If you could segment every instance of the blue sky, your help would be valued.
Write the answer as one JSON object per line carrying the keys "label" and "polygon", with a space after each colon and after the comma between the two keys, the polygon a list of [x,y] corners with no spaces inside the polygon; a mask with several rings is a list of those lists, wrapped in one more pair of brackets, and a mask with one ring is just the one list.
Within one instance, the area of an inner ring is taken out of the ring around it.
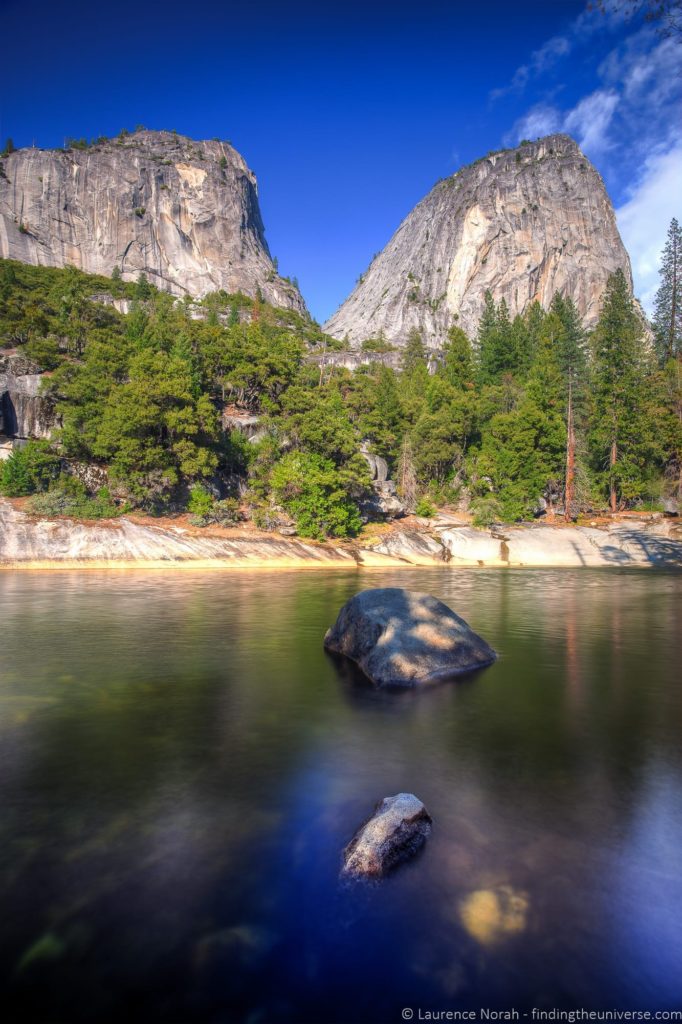
{"label": "blue sky", "polygon": [[663,38],[647,23],[586,11],[584,0],[523,0],[346,2],[234,3],[95,3],[0,0],[0,30],[4,39],[0,137],[11,136],[17,145],[59,146],[66,136],[114,135],[124,126],[175,129],[196,138],[229,138],[257,174],[268,241],[283,273],[297,276],[310,310],[321,322],[332,313],[411,208],[437,180],[489,150],[560,129],[572,133],[601,172],[618,211],[620,227],[633,260],[637,295],[650,302],[660,252],[671,216],[682,218],[681,44]]}

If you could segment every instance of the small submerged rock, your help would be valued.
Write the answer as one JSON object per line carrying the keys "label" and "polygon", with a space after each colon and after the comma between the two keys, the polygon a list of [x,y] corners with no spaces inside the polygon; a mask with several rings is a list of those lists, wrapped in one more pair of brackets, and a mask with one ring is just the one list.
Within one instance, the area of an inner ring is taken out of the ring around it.
{"label": "small submerged rock", "polygon": [[517,934],[525,930],[529,903],[527,894],[502,884],[495,889],[477,890],[469,895],[460,905],[460,920],[471,936],[484,946],[490,946],[513,934]]}
{"label": "small submerged rock", "polygon": [[431,832],[432,820],[423,803],[413,794],[402,793],[385,798],[378,804],[373,815],[356,833],[344,851],[343,877],[376,879],[384,876],[394,867],[415,855],[425,842]]}
{"label": "small submerged rock", "polygon": [[325,635],[324,644],[328,650],[352,659],[377,686],[395,686],[412,687],[441,681],[476,670],[492,663],[496,657],[495,651],[446,605],[432,596],[397,588],[368,589],[356,595],[343,606],[335,624]]}

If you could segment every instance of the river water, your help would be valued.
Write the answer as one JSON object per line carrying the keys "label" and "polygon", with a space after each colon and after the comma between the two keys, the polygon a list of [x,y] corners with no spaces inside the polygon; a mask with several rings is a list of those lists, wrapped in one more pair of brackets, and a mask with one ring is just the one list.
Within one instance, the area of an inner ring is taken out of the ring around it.
{"label": "river water", "polygon": [[[349,572],[0,573],[0,1016],[3,1021],[115,1021],[381,1024],[400,1021],[403,1009],[424,1013],[463,1009],[682,1009],[682,673],[680,669],[682,575],[618,570],[458,570],[438,568]],[[391,585],[427,591],[446,601],[499,651],[499,662],[471,679],[418,693],[377,693],[323,652],[321,638],[342,604],[360,588]],[[409,790],[424,801],[435,823],[423,853],[380,885],[343,887],[338,880],[341,850],[381,797]]]}

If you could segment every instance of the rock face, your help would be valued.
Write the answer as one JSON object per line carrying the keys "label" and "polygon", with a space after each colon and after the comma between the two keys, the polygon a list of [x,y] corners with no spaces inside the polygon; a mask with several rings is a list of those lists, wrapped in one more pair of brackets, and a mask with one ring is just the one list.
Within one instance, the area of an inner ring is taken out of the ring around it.
{"label": "rock face", "polygon": [[423,845],[431,832],[432,820],[423,803],[413,794],[401,793],[394,796],[385,798],[378,804],[372,817],[360,828],[344,851],[344,862],[341,875],[350,878],[379,879],[399,864],[415,855]]}
{"label": "rock face", "polygon": [[370,452],[366,445],[362,445],[360,451],[368,465],[372,481],[373,494],[366,511],[372,515],[382,515],[390,519],[400,518],[405,515],[406,509],[398,498],[394,481],[388,478],[388,464],[383,458]]}
{"label": "rock face", "polygon": [[227,141],[195,141],[171,132],[139,130],[135,134],[104,141],[86,149],[51,150],[19,149],[3,159],[0,177],[0,255],[31,264],[62,267],[70,263],[83,271],[108,275],[118,266],[124,279],[134,280],[142,270],[153,285],[174,294],[198,297],[219,289],[256,296],[258,288],[269,303],[306,313],[304,303],[296,287],[277,274],[266,243],[258,201],[256,179],[238,152]]}
{"label": "rock face", "polygon": [[533,526],[500,528],[495,533],[468,528],[445,530],[440,533],[441,542],[448,552],[451,565],[457,565],[501,567],[505,566],[568,567],[681,566],[682,562],[682,543],[664,527],[662,532],[639,525],[615,524],[610,528]]}
{"label": "rock face", "polygon": [[356,662],[367,677],[378,686],[413,687],[439,682],[476,670],[492,663],[496,657],[495,651],[446,605],[429,595],[397,588],[385,588],[362,591],[343,606],[335,624],[325,635],[324,644],[328,650],[345,656]]}
{"label": "rock face", "polygon": [[36,438],[47,438],[56,424],[54,409],[52,403],[40,395],[42,377],[37,368],[22,356],[0,356],[0,435],[21,439]]}
{"label": "rock face", "polygon": [[255,567],[265,565],[276,567],[296,566],[356,569],[355,559],[346,550],[329,545],[316,545],[294,539],[210,535],[207,531],[199,536],[179,527],[159,527],[133,522],[125,517],[95,525],[61,519],[53,521],[35,519],[16,509],[8,502],[0,498],[0,566],[37,568],[44,567],[133,567],[140,564],[150,568]]}
{"label": "rock face", "polygon": [[349,297],[324,327],[334,338],[348,338],[353,348],[364,340],[382,334],[389,343],[404,344],[412,328],[420,328],[426,346],[440,348],[454,322],[474,337],[482,309],[485,291],[489,289],[496,301],[505,298],[512,316],[523,311],[536,299],[546,309],[557,291],[573,299],[587,327],[595,324],[608,275],[621,267],[631,282],[630,262],[617,229],[613,208],[601,177],[570,137],[554,134],[531,144],[489,155],[439,182],[405,219],[384,250],[376,257]]}

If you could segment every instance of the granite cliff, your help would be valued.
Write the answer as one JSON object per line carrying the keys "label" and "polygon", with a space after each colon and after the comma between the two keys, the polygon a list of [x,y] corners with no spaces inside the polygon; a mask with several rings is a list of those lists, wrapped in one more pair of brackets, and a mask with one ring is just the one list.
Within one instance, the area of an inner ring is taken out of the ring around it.
{"label": "granite cliff", "polygon": [[559,134],[486,156],[436,184],[399,227],[386,247],[373,261],[349,297],[325,325],[326,332],[339,339],[348,338],[352,347],[381,335],[389,342],[403,344],[412,328],[419,328],[428,347],[440,347],[454,322],[474,337],[487,289],[497,302],[504,298],[512,314],[521,313],[536,299],[546,309],[557,291],[573,299],[587,327],[595,325],[608,275],[621,267],[631,283],[630,261],[617,229],[613,208],[601,177],[569,136]]}
{"label": "granite cliff", "polygon": [[266,302],[305,313],[305,305],[296,286],[278,275],[266,242],[258,201],[256,177],[230,143],[214,140],[197,142],[171,132],[141,130],[82,148],[77,146],[62,150],[18,149],[0,162],[0,255],[31,264],[61,267],[70,264],[87,272],[110,275],[117,266],[126,280],[134,280],[143,271],[152,284],[175,295],[201,297],[211,291],[243,292],[254,297],[259,288]]}

